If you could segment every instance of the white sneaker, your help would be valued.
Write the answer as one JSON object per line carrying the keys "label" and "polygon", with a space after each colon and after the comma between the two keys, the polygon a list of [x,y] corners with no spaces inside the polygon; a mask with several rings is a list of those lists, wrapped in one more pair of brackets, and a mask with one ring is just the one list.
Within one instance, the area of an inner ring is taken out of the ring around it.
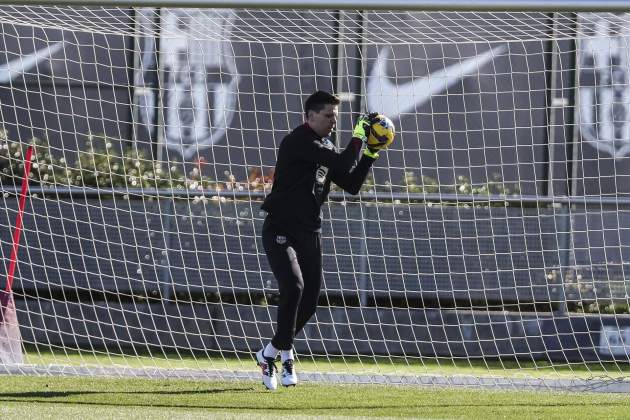
{"label": "white sneaker", "polygon": [[297,383],[297,376],[294,369],[294,362],[292,359],[288,359],[282,363],[283,370],[281,376],[281,384],[286,387],[291,386],[295,386]]}
{"label": "white sneaker", "polygon": [[262,349],[256,353],[256,358],[258,365],[262,371],[262,375],[263,383],[267,389],[274,391],[277,389],[277,368],[275,364],[275,360],[272,358],[266,357],[263,355],[263,351]]}

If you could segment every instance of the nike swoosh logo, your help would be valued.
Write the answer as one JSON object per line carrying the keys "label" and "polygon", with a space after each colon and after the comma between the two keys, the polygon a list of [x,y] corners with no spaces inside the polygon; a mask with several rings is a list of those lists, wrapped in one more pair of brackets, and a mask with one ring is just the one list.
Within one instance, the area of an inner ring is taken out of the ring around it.
{"label": "nike swoosh logo", "polygon": [[389,56],[389,47],[383,48],[379,54],[377,60],[370,73],[367,85],[367,104],[369,110],[378,110],[394,118],[405,112],[414,111],[416,107],[429,101],[432,96],[444,91],[449,87],[469,76],[477,74],[479,69],[505,50],[506,46],[502,45],[483,53],[467,59],[425,76],[406,83],[397,83],[387,76],[386,69],[387,60]]}
{"label": "nike swoosh logo", "polygon": [[0,66],[0,83],[7,83],[16,78],[35,66],[40,62],[47,58],[58,51],[63,47],[63,42],[60,42],[43,49],[37,50],[32,53],[24,55],[15,59],[11,60]]}

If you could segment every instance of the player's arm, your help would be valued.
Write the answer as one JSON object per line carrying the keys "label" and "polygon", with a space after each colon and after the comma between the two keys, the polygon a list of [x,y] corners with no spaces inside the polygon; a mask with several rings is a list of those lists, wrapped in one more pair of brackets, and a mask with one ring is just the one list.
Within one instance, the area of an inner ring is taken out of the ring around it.
{"label": "player's arm", "polygon": [[378,151],[386,148],[389,143],[387,145],[383,144],[369,145],[368,140],[369,130],[379,114],[373,112],[372,114],[361,116],[355,126],[353,133],[353,138],[358,138],[367,145],[363,150],[363,154],[357,165],[352,169],[344,172],[333,170],[329,171],[329,176],[332,181],[347,192],[354,195],[358,193],[365,180],[370,169],[375,160],[379,157]]}
{"label": "player's arm", "polygon": [[374,155],[366,148],[361,158],[354,168],[348,171],[343,172],[332,170],[329,173],[329,178],[336,184],[347,192],[354,195],[358,193],[366,178],[372,165],[378,156],[378,154]]}
{"label": "player's arm", "polygon": [[334,150],[328,148],[319,142],[316,141],[294,144],[294,151],[299,159],[319,164],[328,168],[332,171],[347,172],[355,165],[358,154],[362,146],[362,139],[353,137],[347,147],[340,153]]}

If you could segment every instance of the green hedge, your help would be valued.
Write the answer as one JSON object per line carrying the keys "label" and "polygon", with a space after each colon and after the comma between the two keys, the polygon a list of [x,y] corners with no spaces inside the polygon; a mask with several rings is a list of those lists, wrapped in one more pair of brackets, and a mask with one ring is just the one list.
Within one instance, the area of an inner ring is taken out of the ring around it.
{"label": "green hedge", "polygon": [[[221,180],[216,180],[202,173],[198,166],[188,164],[189,170],[185,173],[184,164],[178,161],[160,162],[155,161],[145,152],[134,147],[132,143],[114,142],[102,136],[91,136],[85,140],[79,151],[73,152],[52,149],[47,142],[39,139],[33,139],[27,143],[22,143],[9,139],[6,131],[0,129],[0,166],[2,184],[6,185],[21,179],[24,170],[23,157],[28,144],[34,144],[34,153],[33,166],[30,177],[31,185],[47,186],[52,185],[72,187],[115,188],[135,188],[216,190],[235,189],[255,191],[268,191],[271,187],[273,173],[263,174],[260,168],[249,168],[247,179],[239,180],[229,173]],[[483,184],[473,184],[466,176],[458,176],[454,185],[440,185],[435,178],[419,175],[413,171],[406,171],[402,185],[376,184],[371,172],[362,188],[362,192],[428,193],[478,195],[502,195],[507,196],[519,194],[518,183],[504,183],[498,174],[494,174],[490,182]],[[333,191],[340,189],[333,185]]]}

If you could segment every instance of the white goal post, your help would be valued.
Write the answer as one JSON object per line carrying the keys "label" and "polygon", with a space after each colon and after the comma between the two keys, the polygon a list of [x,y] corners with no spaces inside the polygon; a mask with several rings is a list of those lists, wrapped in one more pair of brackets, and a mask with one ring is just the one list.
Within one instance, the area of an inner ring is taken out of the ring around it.
{"label": "white goal post", "polygon": [[317,313],[295,342],[299,378],[345,382],[491,386],[629,391],[630,337],[630,9],[624,1],[489,1],[301,2],[233,1],[111,0],[103,2],[29,0],[18,5],[0,5],[0,180],[3,204],[0,214],[0,291],[5,290],[27,147],[33,145],[33,157],[14,278],[10,290],[11,306],[0,304],[0,341],[2,374],[128,375],[201,378],[258,378],[252,356],[272,335],[278,289],[261,246],[262,200],[271,188],[277,149],[284,135],[302,122],[302,105],[307,96],[319,88],[338,94],[342,101],[334,141],[345,147],[358,114],[378,110],[395,121],[398,135],[389,150],[381,154],[360,194],[354,197],[334,188],[323,212],[324,282]]}

